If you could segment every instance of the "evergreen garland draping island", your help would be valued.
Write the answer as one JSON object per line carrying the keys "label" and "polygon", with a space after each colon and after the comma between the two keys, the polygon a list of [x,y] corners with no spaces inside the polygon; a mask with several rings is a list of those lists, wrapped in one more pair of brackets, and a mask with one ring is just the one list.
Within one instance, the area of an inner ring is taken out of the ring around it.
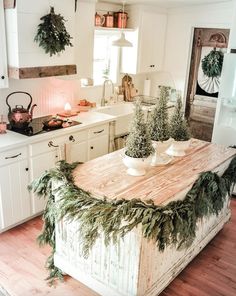
{"label": "evergreen garland draping island", "polygon": [[168,165],[161,167],[150,167],[146,175],[141,177],[135,177],[126,175],[119,151],[107,155],[83,164],[68,164],[62,161],[57,168],[44,173],[41,177],[33,182],[30,188],[39,195],[49,197],[43,217],[45,222],[43,231],[39,238],[40,244],[49,244],[52,248],[52,254],[47,263],[50,273],[49,278],[62,278],[62,271],[77,279],[103,296],[150,296],[158,295],[169,283],[200,251],[217,233],[230,218],[230,211],[229,204],[231,191],[236,182],[236,150],[193,139],[185,157],[176,158]]}

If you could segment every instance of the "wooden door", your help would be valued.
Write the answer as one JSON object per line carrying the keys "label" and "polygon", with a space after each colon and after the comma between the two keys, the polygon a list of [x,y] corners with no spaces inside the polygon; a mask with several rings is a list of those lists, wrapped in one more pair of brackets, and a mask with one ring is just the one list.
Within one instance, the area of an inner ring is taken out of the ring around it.
{"label": "wooden door", "polygon": [[229,33],[230,30],[228,29],[195,28],[193,41],[190,68],[188,83],[186,102],[186,106],[185,115],[189,122],[193,138],[194,137],[202,140],[211,141],[212,134],[214,121],[215,111],[218,94],[209,95],[203,91],[199,96],[198,90],[199,91],[198,79],[199,69],[201,66],[202,53],[207,47],[211,50],[215,49],[225,51],[228,45]]}

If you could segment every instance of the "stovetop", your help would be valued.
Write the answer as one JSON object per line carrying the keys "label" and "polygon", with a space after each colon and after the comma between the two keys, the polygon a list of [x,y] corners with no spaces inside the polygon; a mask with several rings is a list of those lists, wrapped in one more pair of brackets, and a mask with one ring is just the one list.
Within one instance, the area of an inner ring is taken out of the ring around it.
{"label": "stovetop", "polygon": [[23,129],[15,129],[10,126],[10,124],[8,124],[7,129],[27,136],[32,136],[36,135],[53,131],[56,129],[60,129],[67,128],[73,126],[75,126],[81,124],[81,122],[76,121],[68,119],[69,118],[63,119],[67,124],[62,126],[58,128],[46,128],[42,123],[52,118],[52,115],[48,115],[46,116],[41,117],[37,118],[34,118],[27,128]]}

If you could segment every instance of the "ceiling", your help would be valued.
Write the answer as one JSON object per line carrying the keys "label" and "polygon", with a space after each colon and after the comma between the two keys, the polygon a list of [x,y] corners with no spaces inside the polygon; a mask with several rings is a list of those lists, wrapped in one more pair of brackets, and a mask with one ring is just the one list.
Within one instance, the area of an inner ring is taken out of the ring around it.
{"label": "ceiling", "polygon": [[[228,2],[232,0],[124,0],[125,4],[139,4],[156,5],[161,7],[170,8],[188,6],[193,5],[206,4],[224,2]],[[119,4],[123,3],[123,0],[98,0],[98,2],[118,3]]]}

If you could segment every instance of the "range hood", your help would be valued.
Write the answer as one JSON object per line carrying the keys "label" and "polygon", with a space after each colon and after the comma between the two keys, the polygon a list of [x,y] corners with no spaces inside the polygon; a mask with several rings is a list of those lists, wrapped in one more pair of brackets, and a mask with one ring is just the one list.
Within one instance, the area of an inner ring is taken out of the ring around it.
{"label": "range hood", "polygon": [[[34,40],[37,30],[38,25],[42,16],[48,13],[50,9],[48,0],[43,0],[37,1],[33,5],[29,5],[29,0],[16,1],[16,8],[11,8],[5,7],[7,44],[8,52],[8,59],[9,77],[17,79],[36,78],[76,74],[75,55],[75,47],[66,47],[65,51],[51,57],[47,54],[44,51]],[[75,21],[74,0],[58,0],[54,2],[55,11],[61,14],[66,20],[66,27],[69,33],[72,37],[72,43],[75,44]]]}

